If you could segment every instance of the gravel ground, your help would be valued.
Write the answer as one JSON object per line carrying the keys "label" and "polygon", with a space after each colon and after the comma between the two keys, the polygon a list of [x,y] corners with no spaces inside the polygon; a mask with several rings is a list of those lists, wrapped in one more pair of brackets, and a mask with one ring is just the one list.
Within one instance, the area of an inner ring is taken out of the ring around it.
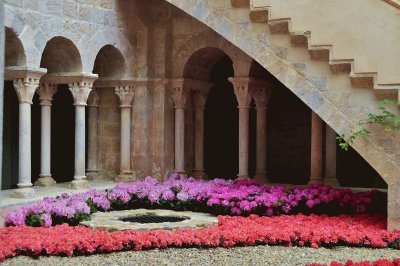
{"label": "gravel ground", "polygon": [[400,251],[392,249],[377,249],[355,248],[341,247],[332,249],[318,248],[320,249],[292,247],[272,246],[257,246],[255,247],[250,247],[203,249],[173,249],[142,251],[119,252],[115,253],[87,256],[80,256],[71,258],[63,257],[42,257],[35,259],[21,256],[7,260],[1,265],[69,265],[73,266],[80,265],[89,265],[93,266],[102,265],[175,265],[227,265],[231,266],[238,265],[266,265],[270,266],[275,265],[304,265],[315,262],[322,263],[328,263],[335,260],[345,262],[348,258],[354,261],[373,260],[384,258],[389,259],[400,258]]}

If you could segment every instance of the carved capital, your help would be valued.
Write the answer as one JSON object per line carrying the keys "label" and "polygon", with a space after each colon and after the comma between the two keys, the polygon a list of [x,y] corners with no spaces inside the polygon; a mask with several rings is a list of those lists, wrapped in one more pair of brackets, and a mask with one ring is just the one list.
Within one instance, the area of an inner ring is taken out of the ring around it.
{"label": "carved capital", "polygon": [[185,108],[186,106],[187,101],[189,97],[188,98],[188,94],[187,90],[185,90],[183,86],[172,87],[172,98],[174,103],[174,107],[177,108]]}
{"label": "carved capital", "polygon": [[229,81],[233,84],[234,90],[238,103],[238,108],[250,108],[250,105],[252,98],[250,91],[250,78],[229,78]]}
{"label": "carved capital", "polygon": [[35,77],[29,77],[29,76],[25,78],[18,78],[13,80],[13,84],[16,91],[20,103],[27,103],[32,104],[32,100],[35,92],[36,90],[39,86],[39,78]]}
{"label": "carved capital", "polygon": [[207,89],[198,90],[193,92],[194,101],[194,105],[196,109],[204,109],[205,107],[206,102],[209,94],[209,88],[205,88]]}
{"label": "carved capital", "polygon": [[267,108],[269,100],[271,97],[271,88],[269,83],[265,82],[255,82],[250,85],[251,89],[250,91],[256,104],[256,108],[259,109],[263,109]]}
{"label": "carved capital", "polygon": [[79,83],[71,83],[67,85],[69,85],[69,89],[73,95],[74,103],[75,106],[86,106],[87,104],[87,100],[92,88],[93,84],[94,83],[81,82]]}
{"label": "carved capital", "polygon": [[47,83],[42,83],[37,91],[40,97],[40,105],[45,106],[51,106],[54,94],[57,92],[57,84]]}
{"label": "carved capital", "polygon": [[134,95],[134,90],[132,86],[117,86],[119,87],[115,87],[115,92],[119,98],[120,102],[120,107],[130,107],[132,106],[132,102]]}
{"label": "carved capital", "polygon": [[99,98],[100,100],[98,92],[96,88],[94,88],[90,93],[88,99],[88,106],[91,107],[98,107],[99,103]]}

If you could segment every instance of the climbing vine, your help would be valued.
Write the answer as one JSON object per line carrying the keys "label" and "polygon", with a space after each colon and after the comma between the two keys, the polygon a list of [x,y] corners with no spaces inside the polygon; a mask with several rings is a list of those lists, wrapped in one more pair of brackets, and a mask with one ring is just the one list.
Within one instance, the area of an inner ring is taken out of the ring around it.
{"label": "climbing vine", "polygon": [[386,132],[392,132],[395,130],[400,128],[400,117],[386,108],[390,105],[394,104],[394,101],[386,99],[379,103],[378,111],[379,109],[380,113],[378,114],[368,113],[368,118],[366,121],[362,121],[358,123],[359,127],[357,131],[350,132],[349,134],[342,134],[336,137],[339,143],[340,148],[347,151],[349,149],[349,145],[353,143],[357,138],[365,138],[369,136],[371,132],[366,129],[366,124],[376,124]]}

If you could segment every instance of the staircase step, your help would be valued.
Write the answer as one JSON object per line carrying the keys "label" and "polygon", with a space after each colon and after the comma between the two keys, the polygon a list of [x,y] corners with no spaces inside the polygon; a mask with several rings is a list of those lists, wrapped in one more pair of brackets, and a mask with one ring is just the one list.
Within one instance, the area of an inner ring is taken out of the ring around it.
{"label": "staircase step", "polygon": [[250,19],[251,21],[257,23],[261,23],[268,22],[269,17],[269,13],[268,9],[254,9],[249,12]]}
{"label": "staircase step", "polygon": [[231,5],[235,8],[239,8],[250,7],[250,0],[231,0]]}
{"label": "staircase step", "polygon": [[273,20],[268,22],[271,34],[288,34],[289,32],[289,21],[286,19],[282,19],[284,20]]}

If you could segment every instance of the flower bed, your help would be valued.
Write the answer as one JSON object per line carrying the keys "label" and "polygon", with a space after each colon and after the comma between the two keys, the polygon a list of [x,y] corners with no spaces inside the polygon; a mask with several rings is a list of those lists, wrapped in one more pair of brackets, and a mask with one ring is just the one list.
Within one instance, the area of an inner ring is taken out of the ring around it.
{"label": "flower bed", "polygon": [[72,227],[65,224],[47,228],[37,228],[26,226],[6,227],[0,228],[0,262],[6,258],[18,255],[27,255],[32,256],[45,255],[66,256],[101,253],[128,250],[141,250],[155,248],[180,247],[200,247],[204,248],[219,247],[248,246],[265,244],[290,246],[294,245],[315,247],[323,246],[328,247],[340,245],[360,246],[382,248],[386,247],[399,248],[400,238],[400,231],[391,232],[385,231],[386,221],[385,216],[364,214],[352,215],[343,215],[335,217],[312,215],[284,215],[272,217],[261,217],[253,214],[248,217],[218,216],[218,226],[199,230],[181,229],[174,231],[157,230],[153,231],[117,231],[110,233],[106,231],[94,230],[81,226]]}
{"label": "flower bed", "polygon": [[[345,263],[336,262],[332,262],[331,261],[330,266],[400,266],[400,259],[395,259],[391,261],[386,259],[379,259],[379,260],[371,262],[367,261],[358,262],[354,262],[350,260],[349,260]],[[314,264],[310,264],[307,266],[328,266],[324,264],[312,263]]]}
{"label": "flower bed", "polygon": [[270,216],[284,214],[309,213],[337,215],[347,213],[372,213],[386,209],[382,203],[386,201],[385,196],[377,190],[365,192],[354,193],[349,189],[335,189],[328,186],[318,185],[299,187],[261,185],[250,179],[225,180],[215,179],[211,181],[197,180],[193,178],[188,178],[173,174],[168,180],[161,182],[154,178],[148,177],[144,180],[127,184],[119,183],[115,188],[108,192],[102,192],[94,190],[84,193],[73,195],[64,194],[56,198],[47,198],[41,201],[19,208],[6,216],[6,224],[11,225],[50,226],[66,222],[74,226],[80,221],[90,219],[90,214],[99,210],[104,211],[138,208],[164,208],[178,210],[202,211],[219,215],[247,215],[254,214]]}

